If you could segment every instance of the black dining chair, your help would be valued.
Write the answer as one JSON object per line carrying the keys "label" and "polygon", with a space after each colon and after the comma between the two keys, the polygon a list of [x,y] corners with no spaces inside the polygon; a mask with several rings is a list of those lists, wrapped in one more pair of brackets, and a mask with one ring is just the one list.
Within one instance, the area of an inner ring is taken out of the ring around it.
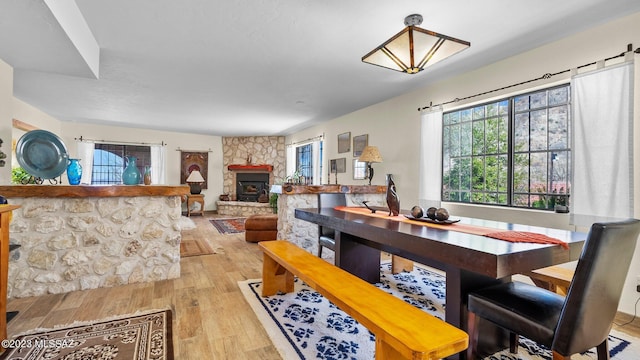
{"label": "black dining chair", "polygon": [[522,335],[550,349],[553,354],[553,359],[569,359],[572,354],[580,353],[596,347],[599,360],[609,359],[608,344],[607,340],[619,303],[622,290],[640,231],[640,220],[630,219],[624,221],[597,223],[592,225],[576,267],[575,274],[565,297],[545,289],[524,283],[515,281],[492,286],[471,292],[468,297],[468,327],[470,342],[467,352],[467,359],[475,360],[478,341],[478,330],[480,318],[485,319],[510,332],[510,351],[517,354],[518,336]]}
{"label": "black dining chair", "polygon": [[[323,226],[318,226],[318,257],[322,258],[322,251],[325,247],[334,251],[335,251],[335,233],[334,229]],[[346,197],[344,193],[319,193],[317,198],[318,208],[332,208],[338,206],[346,206]]]}

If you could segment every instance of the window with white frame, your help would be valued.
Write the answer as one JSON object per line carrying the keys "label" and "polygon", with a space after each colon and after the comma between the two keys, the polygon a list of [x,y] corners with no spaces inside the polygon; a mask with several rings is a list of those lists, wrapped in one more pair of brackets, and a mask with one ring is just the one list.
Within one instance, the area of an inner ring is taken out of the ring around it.
{"label": "window with white frame", "polygon": [[322,167],[323,159],[323,140],[319,140],[289,145],[287,149],[287,181],[298,182],[311,185],[317,185],[321,184]]}
{"label": "window with white frame", "polygon": [[568,84],[510,97],[483,104],[443,113],[443,156],[442,201],[498,205],[539,209],[554,209],[555,205],[566,205],[570,192],[570,161],[571,157],[570,136],[571,121],[570,106],[570,87]]}

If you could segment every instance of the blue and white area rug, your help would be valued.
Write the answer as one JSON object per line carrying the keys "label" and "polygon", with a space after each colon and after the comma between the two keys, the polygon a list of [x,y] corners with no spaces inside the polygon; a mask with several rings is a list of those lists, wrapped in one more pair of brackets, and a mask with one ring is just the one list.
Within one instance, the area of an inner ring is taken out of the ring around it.
{"label": "blue and white area rug", "polygon": [[[244,295],[263,325],[283,359],[341,359],[374,359],[375,338],[368,330],[312,289],[296,278],[295,292],[261,298],[261,280],[249,280],[238,282]],[[409,273],[391,274],[390,263],[386,262],[381,265],[381,283],[377,285],[392,294],[441,319],[444,319],[445,278],[441,273],[417,266]],[[640,358],[640,340],[619,332],[612,331],[609,337],[611,360],[631,360]],[[519,354],[510,354],[508,349],[487,358],[493,360],[552,360],[551,352],[520,336]],[[594,349],[586,353],[572,356],[572,360],[598,359]]]}

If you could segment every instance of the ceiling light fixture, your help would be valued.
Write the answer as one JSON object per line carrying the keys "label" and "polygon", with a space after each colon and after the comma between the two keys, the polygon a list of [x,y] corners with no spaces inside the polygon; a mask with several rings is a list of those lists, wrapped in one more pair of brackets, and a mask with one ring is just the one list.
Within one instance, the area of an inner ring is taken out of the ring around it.
{"label": "ceiling light fixture", "polygon": [[378,47],[362,57],[362,61],[368,63],[398,71],[413,74],[420,72],[426,67],[436,63],[469,47],[471,43],[421,28],[416,26],[421,24],[423,20],[422,16],[418,14],[413,14],[406,17],[404,22],[407,27]]}

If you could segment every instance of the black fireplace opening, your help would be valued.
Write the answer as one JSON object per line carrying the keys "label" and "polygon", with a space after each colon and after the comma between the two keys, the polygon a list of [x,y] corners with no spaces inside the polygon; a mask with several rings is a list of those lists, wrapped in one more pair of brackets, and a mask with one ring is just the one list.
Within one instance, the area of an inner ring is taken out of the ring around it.
{"label": "black fireplace opening", "polygon": [[236,173],[236,189],[237,201],[250,202],[257,202],[259,196],[263,193],[263,189],[268,191],[269,177],[269,173]]}

